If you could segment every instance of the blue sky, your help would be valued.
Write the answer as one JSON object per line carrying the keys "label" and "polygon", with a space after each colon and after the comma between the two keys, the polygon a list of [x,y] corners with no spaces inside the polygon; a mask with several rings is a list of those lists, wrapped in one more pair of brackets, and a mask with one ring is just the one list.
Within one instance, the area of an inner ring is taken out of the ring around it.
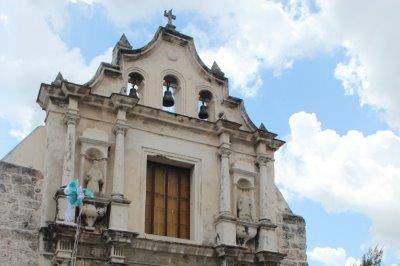
{"label": "blue sky", "polygon": [[[25,135],[43,120],[43,114],[34,103],[40,82],[50,82],[60,70],[67,79],[78,82],[87,81],[94,72],[99,62],[109,59],[110,50],[124,32],[134,47],[141,47],[151,39],[158,26],[166,24],[161,12],[166,8],[175,8],[177,16],[177,30],[194,37],[199,53],[208,65],[215,59],[231,81],[231,95],[245,99],[246,110],[256,124],[263,122],[269,130],[277,133],[288,143],[277,157],[277,183],[287,197],[294,212],[303,216],[307,222],[309,265],[347,265],[352,257],[359,258],[367,247],[378,243],[386,246],[385,266],[398,262],[400,231],[391,228],[390,219],[399,218],[399,183],[400,161],[393,158],[400,152],[399,115],[400,96],[398,90],[400,72],[391,58],[400,58],[397,47],[400,42],[393,25],[399,20],[392,10],[395,2],[369,3],[377,6],[365,7],[363,1],[333,1],[326,3],[302,0],[286,1],[253,1],[233,7],[224,1],[213,3],[218,6],[211,10],[204,4],[174,1],[167,5],[158,1],[123,2],[126,6],[107,1],[62,1],[48,2],[43,0],[37,5],[27,2],[18,7],[12,2],[0,4],[0,35],[10,40],[10,46],[0,49],[0,62],[4,62],[22,74],[15,75],[10,71],[0,77],[3,81],[0,90],[10,95],[10,100],[0,99],[0,157],[6,154]],[[33,60],[25,64],[24,53],[18,50],[21,40],[33,51],[27,56]],[[369,195],[378,184],[388,185],[389,190]],[[32,23],[33,36],[24,27],[16,24]],[[22,21],[18,20],[17,11],[29,15]],[[322,249],[325,253],[325,261],[320,259]],[[29,89],[14,81],[29,84]],[[382,31],[371,30],[375,25]],[[375,213],[379,213],[381,219],[376,218]]]}

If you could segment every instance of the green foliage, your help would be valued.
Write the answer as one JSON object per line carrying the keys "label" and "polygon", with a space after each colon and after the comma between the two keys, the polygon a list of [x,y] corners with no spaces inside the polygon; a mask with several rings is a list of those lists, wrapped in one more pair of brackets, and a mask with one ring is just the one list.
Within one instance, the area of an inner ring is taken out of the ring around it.
{"label": "green foliage", "polygon": [[374,248],[370,248],[367,253],[363,255],[360,266],[381,266],[383,253],[383,248],[376,246]]}

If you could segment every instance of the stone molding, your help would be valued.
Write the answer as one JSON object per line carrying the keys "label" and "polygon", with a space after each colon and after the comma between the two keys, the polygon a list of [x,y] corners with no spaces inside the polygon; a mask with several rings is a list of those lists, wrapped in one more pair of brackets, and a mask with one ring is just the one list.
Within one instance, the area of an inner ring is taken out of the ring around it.
{"label": "stone molding", "polygon": [[132,108],[138,103],[139,99],[138,97],[133,97],[126,95],[114,93],[110,96],[111,101],[113,105],[115,110],[121,109],[125,111],[126,111]]}
{"label": "stone molding", "polygon": [[103,241],[107,243],[132,243],[133,238],[136,238],[139,234],[136,232],[124,231],[118,230],[108,229],[104,231],[103,232],[101,236],[102,241]]}
{"label": "stone molding", "polygon": [[266,166],[269,162],[273,162],[276,161],[272,158],[266,155],[257,155],[256,161],[259,166]]}
{"label": "stone molding", "polygon": [[267,265],[276,266],[281,265],[278,263],[283,260],[286,255],[286,254],[281,253],[277,252],[265,251],[260,251],[255,254],[258,265],[267,266]]}
{"label": "stone molding", "polygon": [[[240,129],[241,124],[226,120],[219,120],[214,122],[199,120],[198,118],[180,114],[173,114],[154,107],[141,105],[136,103],[132,108],[128,108],[126,115],[138,117],[145,119],[151,119],[155,121],[159,121],[165,124],[167,123],[174,127],[178,127],[196,131],[200,133],[207,133],[219,135],[221,131],[230,133],[232,141],[234,139],[250,143],[254,143],[257,139],[256,136],[258,131],[252,132]],[[59,88],[48,84],[42,84],[38,96],[37,101],[43,109],[47,109],[49,101],[52,101],[55,106],[62,106],[65,102],[65,96]],[[116,108],[112,100],[112,95],[108,97],[100,95],[93,94],[89,92],[85,97],[81,99],[80,104],[98,107],[114,112]],[[276,134],[271,134],[267,135],[268,141],[265,142],[270,149],[276,149],[283,145],[285,142],[275,138]],[[138,99],[136,98],[132,98],[126,95],[116,94],[112,94],[124,98]],[[78,85],[86,89],[90,90],[90,88],[83,85]],[[221,129],[220,125],[225,125]],[[65,84],[67,81],[63,81]]]}

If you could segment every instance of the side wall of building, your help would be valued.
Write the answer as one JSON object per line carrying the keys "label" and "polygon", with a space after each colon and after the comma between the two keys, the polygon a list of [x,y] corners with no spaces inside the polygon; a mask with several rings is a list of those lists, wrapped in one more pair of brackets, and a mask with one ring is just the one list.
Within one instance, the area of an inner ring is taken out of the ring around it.
{"label": "side wall of building", "polygon": [[26,137],[16,146],[7,154],[4,157],[1,161],[35,169],[43,171],[44,154],[45,150],[45,145],[46,131],[45,126],[38,126]]}
{"label": "side wall of building", "polygon": [[0,265],[37,265],[38,251],[38,237],[39,231],[40,209],[42,194],[42,185],[43,177],[41,173],[35,170],[3,162],[0,162]]}

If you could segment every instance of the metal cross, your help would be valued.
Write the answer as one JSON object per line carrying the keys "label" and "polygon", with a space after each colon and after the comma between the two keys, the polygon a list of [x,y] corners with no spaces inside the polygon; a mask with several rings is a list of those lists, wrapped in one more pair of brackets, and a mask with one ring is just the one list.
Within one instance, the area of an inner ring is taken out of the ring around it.
{"label": "metal cross", "polygon": [[172,14],[172,9],[168,10],[170,11],[164,10],[164,15],[168,20],[167,26],[168,25],[172,25],[172,20],[175,20],[176,18],[176,16]]}

